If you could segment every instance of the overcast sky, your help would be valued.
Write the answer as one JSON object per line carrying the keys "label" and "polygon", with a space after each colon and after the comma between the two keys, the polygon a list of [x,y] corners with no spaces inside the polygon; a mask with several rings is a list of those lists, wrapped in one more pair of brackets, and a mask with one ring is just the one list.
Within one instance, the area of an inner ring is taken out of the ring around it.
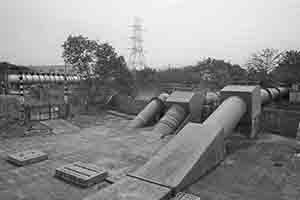
{"label": "overcast sky", "polygon": [[210,56],[235,63],[243,64],[251,53],[266,47],[283,49],[300,48],[300,0],[170,0],[0,0],[0,61],[9,61],[13,63],[27,65],[60,64],[64,63],[61,57],[62,50],[61,45],[69,34],[81,34],[90,38],[111,43],[121,55],[128,56],[130,29],[129,25],[133,23],[134,16],[142,17],[145,30],[144,35],[147,63],[153,67],[161,66],[169,64],[174,65],[187,65],[196,63],[201,58]]}

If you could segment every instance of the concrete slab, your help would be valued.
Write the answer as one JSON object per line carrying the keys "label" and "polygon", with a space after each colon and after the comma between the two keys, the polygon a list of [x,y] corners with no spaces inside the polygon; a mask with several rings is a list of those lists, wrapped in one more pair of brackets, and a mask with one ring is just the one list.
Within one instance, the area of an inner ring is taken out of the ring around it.
{"label": "concrete slab", "polygon": [[48,159],[48,155],[45,153],[41,151],[35,150],[26,150],[28,151],[24,151],[13,154],[8,155],[7,160],[8,161],[16,165],[21,166],[27,165],[43,161]]}
{"label": "concrete slab", "polygon": [[76,162],[71,164],[70,164],[60,167],[55,170],[55,177],[59,178],[66,181],[67,182],[72,183],[78,185],[82,187],[89,187],[95,184],[99,183],[103,181],[107,178],[108,174],[108,172],[101,169],[95,165],[80,162]]}
{"label": "concrete slab", "polygon": [[142,167],[135,172],[131,173],[130,176],[161,185],[172,188],[176,191],[178,191],[197,180],[218,164],[225,157],[225,148],[223,130],[219,125],[207,125],[209,126],[193,123],[189,123],[164,147],[155,155]]}
{"label": "concrete slab", "polygon": [[86,200],[165,200],[170,199],[171,195],[171,189],[166,187],[164,187],[137,179],[129,177],[127,177],[109,187],[106,188],[96,193],[85,198],[83,199]]}

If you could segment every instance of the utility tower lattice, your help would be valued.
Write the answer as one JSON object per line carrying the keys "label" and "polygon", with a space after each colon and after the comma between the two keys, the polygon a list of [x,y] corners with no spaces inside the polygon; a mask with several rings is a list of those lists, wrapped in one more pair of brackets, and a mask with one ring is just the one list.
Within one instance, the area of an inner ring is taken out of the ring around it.
{"label": "utility tower lattice", "polygon": [[129,67],[134,70],[140,70],[146,67],[145,60],[145,56],[144,52],[143,43],[142,32],[144,31],[142,26],[141,19],[137,17],[135,17],[134,20],[134,24],[129,27],[132,27],[132,35],[130,38],[132,42],[132,47],[130,48],[129,63]]}

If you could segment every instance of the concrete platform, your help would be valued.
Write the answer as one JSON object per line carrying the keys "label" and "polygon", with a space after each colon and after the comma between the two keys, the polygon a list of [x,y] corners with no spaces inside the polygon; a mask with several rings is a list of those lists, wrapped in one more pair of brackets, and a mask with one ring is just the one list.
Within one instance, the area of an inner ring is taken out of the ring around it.
{"label": "concrete platform", "polygon": [[143,181],[133,178],[129,177],[125,177],[120,181],[116,183],[110,187],[108,187],[97,193],[87,197],[83,199],[86,200],[135,200],[139,199],[148,200],[152,200],[156,199],[167,200],[171,198],[171,190],[168,188],[164,187],[151,183]]}
{"label": "concrete platform", "polygon": [[26,150],[28,151],[24,151],[8,155],[7,157],[7,161],[14,164],[18,166],[23,166],[39,162],[43,161],[48,159],[48,155],[45,153],[41,151],[35,150]]}
{"label": "concrete platform", "polygon": [[60,167],[55,170],[55,177],[59,178],[67,182],[83,187],[89,187],[95,184],[99,183],[103,181],[107,178],[108,174],[108,172],[103,170],[96,166],[92,164],[89,164],[80,162],[77,162],[70,164]]}
{"label": "concrete platform", "polygon": [[[47,135],[43,134],[24,137],[18,137],[3,139],[0,140],[0,199],[7,200],[81,200],[85,197],[93,194],[112,184],[106,181],[99,183],[87,188],[82,188],[62,181],[54,177],[55,169],[68,164],[78,161],[86,163],[92,163],[104,170],[109,172],[109,177],[113,182],[117,182],[131,172],[135,171],[138,167],[142,165],[159,149],[169,140],[161,140],[155,135],[133,131],[128,132],[124,131],[129,121],[123,118],[106,115],[104,116],[91,116],[91,123],[100,125],[87,128],[83,128],[78,132],[71,133],[65,132],[58,134],[51,134]],[[49,154],[48,160],[23,167],[16,167],[5,160],[8,155],[25,149],[38,149]],[[88,117],[84,116],[82,121],[86,121]],[[81,116],[77,116],[76,119],[80,120]]]}
{"label": "concrete platform", "polygon": [[205,125],[193,123],[189,123],[165,146],[142,167],[135,172],[129,174],[133,177],[136,177],[151,182],[166,186],[178,191],[194,182],[204,175],[210,170],[216,166],[224,159],[225,153],[225,145],[223,129],[216,124],[215,126]]}
{"label": "concrete platform", "polygon": [[[142,166],[168,142],[167,138],[162,140],[158,137],[147,132],[133,131],[127,132],[123,129],[128,125],[128,120],[109,115],[101,117],[85,117],[80,120],[88,122],[92,118],[91,124],[100,124],[89,128],[83,128],[78,132],[47,135],[43,134],[26,137],[0,139],[0,200],[81,200],[102,191],[107,191],[111,184],[105,181],[88,188],[81,188],[57,179],[53,177],[55,169],[64,165],[77,161],[92,163],[109,172],[110,176],[116,184],[128,174],[132,173]],[[284,140],[274,137],[260,139],[256,141],[236,137],[228,140],[230,155],[214,170],[191,185],[185,188],[183,192],[198,196],[203,200],[213,200],[217,199],[228,200],[272,200],[276,199],[285,200],[298,200],[300,195],[300,159],[297,155],[300,151],[300,146],[293,140]],[[6,161],[6,156],[25,149],[38,149],[49,154],[48,160],[23,167],[16,167]],[[283,163],[278,167],[277,163]],[[77,115],[76,120],[81,117]]]}

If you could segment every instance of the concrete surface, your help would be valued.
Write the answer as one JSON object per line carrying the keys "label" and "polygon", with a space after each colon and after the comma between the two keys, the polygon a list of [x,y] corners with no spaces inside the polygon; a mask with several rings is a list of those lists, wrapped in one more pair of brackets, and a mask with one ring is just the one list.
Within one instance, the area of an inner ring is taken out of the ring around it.
{"label": "concrete surface", "polygon": [[148,200],[152,200],[157,199],[166,200],[171,198],[171,191],[169,188],[160,186],[155,184],[129,177],[125,177],[120,181],[114,184],[116,186],[112,187],[108,187],[104,189],[99,193],[86,197],[84,200],[141,200],[139,199]]}
{"label": "concrete surface", "polygon": [[215,125],[215,129],[211,126],[205,126],[201,124],[192,123],[188,123],[178,134],[142,167],[131,175],[135,177],[172,188],[174,190],[179,191],[183,188],[199,179],[202,176],[209,170],[216,166],[224,157],[224,152],[225,148],[224,143],[224,137],[222,127]]}
{"label": "concrete surface", "polygon": [[230,142],[232,152],[223,163],[208,175],[186,189],[186,192],[195,194],[203,200],[214,200],[218,199],[227,200],[274,200],[296,200],[300,199],[300,144],[294,140],[290,140],[277,136],[271,136],[267,135],[256,142],[240,139],[234,140]]}
{"label": "concrete surface", "polygon": [[53,120],[41,121],[40,123],[48,127],[52,132],[52,133],[57,134],[69,132],[77,132],[81,129],[75,125],[74,125],[67,121],[62,119],[55,119],[57,120]]}
{"label": "concrete surface", "polygon": [[[92,163],[107,170],[111,175],[110,180],[114,181],[118,180],[127,173],[134,171],[139,166],[143,165],[167,140],[161,140],[153,134],[134,132],[126,132],[123,127],[127,125],[128,121],[114,116],[99,117],[97,123],[102,125],[96,126],[89,128],[84,128],[80,131],[76,132],[46,135],[35,135],[31,137],[18,137],[0,140],[0,199],[6,200],[16,199],[21,200],[48,200],[52,199],[57,200],[68,199],[72,200],[81,199],[86,196],[94,193],[101,188],[110,184],[107,182],[96,185],[90,188],[84,189],[68,184],[53,177],[56,168],[66,164],[78,161]],[[4,160],[8,154],[30,149],[38,149],[49,154],[49,160],[24,167],[16,167]],[[114,128],[109,127],[114,125]]]}
{"label": "concrete surface", "polygon": [[[90,188],[84,189],[68,184],[53,177],[56,168],[66,164],[78,161],[92,163],[107,170],[111,174],[110,181],[117,181],[144,165],[154,154],[166,144],[171,137],[161,140],[156,136],[145,130],[133,131],[128,131],[124,128],[128,124],[128,120],[114,116],[105,114],[97,116],[78,116],[70,122],[83,128],[78,132],[72,132],[57,134],[35,134],[29,137],[1,138],[0,143],[0,199],[7,200],[77,200],[93,195],[105,188],[109,190],[111,183],[105,181]],[[300,145],[293,140],[288,140],[273,136],[262,138],[256,142],[239,137],[234,137],[229,140],[227,149],[230,154],[216,169],[190,186],[184,189],[185,192],[197,195],[203,200],[229,199],[252,200],[271,200],[275,199],[284,200],[298,200],[300,196]],[[9,163],[5,159],[8,154],[31,149],[38,149],[49,154],[49,160],[23,167],[17,167]]]}

